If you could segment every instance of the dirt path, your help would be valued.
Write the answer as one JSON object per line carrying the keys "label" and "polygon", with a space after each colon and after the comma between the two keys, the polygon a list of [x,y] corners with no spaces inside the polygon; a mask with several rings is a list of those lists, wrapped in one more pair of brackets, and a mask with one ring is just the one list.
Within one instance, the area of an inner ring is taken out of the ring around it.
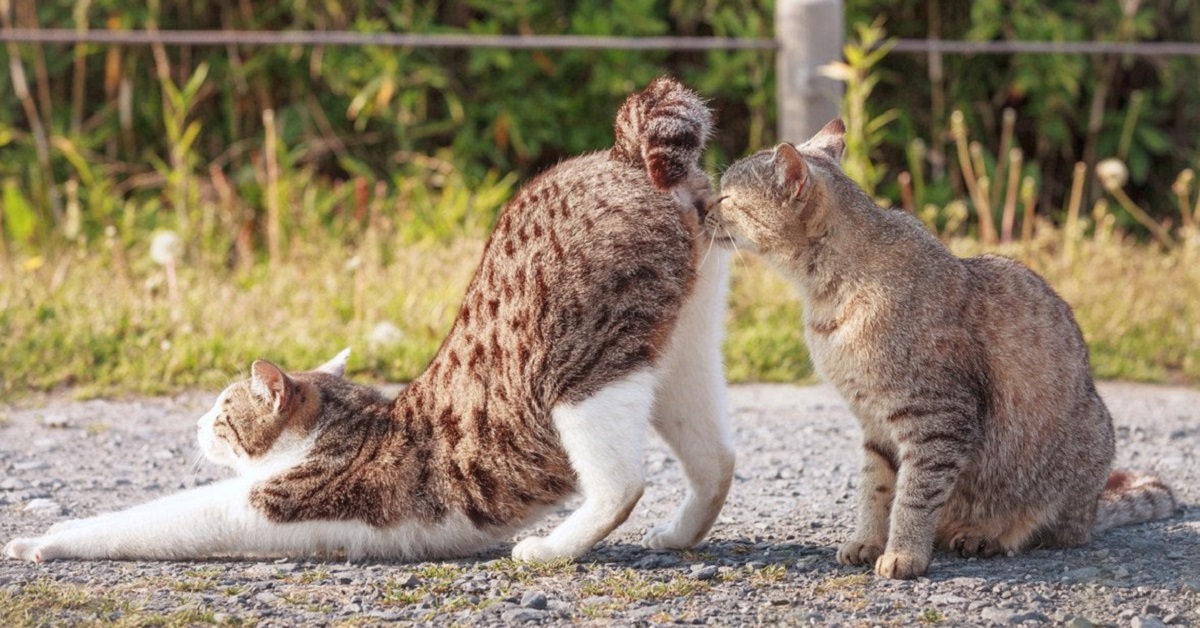
{"label": "dirt path", "polygon": [[[1087,547],[1068,551],[1036,551],[1014,558],[972,561],[939,554],[928,577],[912,582],[886,581],[834,562],[834,547],[850,533],[853,488],[859,459],[858,426],[830,387],[738,386],[732,393],[739,457],[738,475],[725,511],[708,540],[691,553],[651,552],[636,546],[643,530],[669,514],[682,494],[679,469],[656,440],[649,456],[649,487],[629,522],[577,564],[519,565],[505,558],[509,544],[472,560],[415,564],[351,564],[318,561],[146,563],[68,562],[39,565],[0,560],[0,625],[91,622],[135,625],[213,623],[273,625],[322,624],[374,624],[392,620],[504,624],[527,622],[605,624],[651,623],[909,625],[1109,624],[1123,626],[1200,625],[1200,390],[1106,383],[1100,387],[1118,425],[1118,466],[1157,471],[1174,487],[1186,508],[1172,520],[1106,532]],[[196,393],[170,398],[76,402],[58,395],[0,413],[0,542],[41,532],[57,520],[123,507],[225,475],[219,469],[195,466],[194,422],[216,395]],[[541,525],[546,529],[561,518],[560,512]]]}

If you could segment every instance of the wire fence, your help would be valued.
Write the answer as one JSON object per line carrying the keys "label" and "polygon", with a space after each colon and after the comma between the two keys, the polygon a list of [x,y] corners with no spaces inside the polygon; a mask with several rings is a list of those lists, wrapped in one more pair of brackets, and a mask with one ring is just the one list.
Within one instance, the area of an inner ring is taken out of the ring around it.
{"label": "wire fence", "polygon": [[[704,51],[721,50],[774,50],[780,47],[778,40],[762,38],[681,37],[622,37],[571,35],[481,35],[349,32],[344,31],[152,30],[3,29],[0,33],[0,42],[52,44],[82,44],[138,46],[161,45],[202,47],[209,46],[371,46],[425,48],[455,48],[560,50],[564,49]],[[1149,57],[1200,56],[1200,42],[1162,42],[1042,41],[970,41],[923,39],[894,39],[892,52],[916,54],[1062,54],[1066,55],[1109,54]]]}

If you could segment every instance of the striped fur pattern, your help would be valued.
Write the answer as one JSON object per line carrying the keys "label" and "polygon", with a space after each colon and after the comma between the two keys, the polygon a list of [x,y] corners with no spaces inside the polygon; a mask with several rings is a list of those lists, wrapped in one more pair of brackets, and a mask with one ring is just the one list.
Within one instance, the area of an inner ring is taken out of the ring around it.
{"label": "striped fur pattern", "polygon": [[1115,453],[1112,420],[1091,378],[1087,349],[1069,306],[1039,276],[1012,260],[990,255],[957,259],[910,214],[879,209],[840,169],[844,127],[836,120],[801,147],[784,144],[731,165],[721,180],[723,199],[708,215],[707,224],[722,243],[758,253],[794,282],[804,301],[805,334],[816,370],[837,388],[860,422],[865,440],[856,535],[837,552],[840,563],[873,565],[881,576],[909,579],[926,573],[935,544],[967,556],[1013,553],[1036,544],[1061,548],[1087,543],[1095,530],[1169,516],[1176,507],[1170,491],[1157,477],[1109,471]]}
{"label": "striped fur pattern", "polygon": [[[548,536],[526,538],[514,548],[514,557],[533,561],[581,555],[623,521],[641,496],[644,479],[642,448],[648,427],[654,426],[678,456],[691,489],[674,520],[649,532],[645,544],[658,548],[690,547],[703,537],[721,509],[733,472],[733,454],[725,415],[720,345],[727,267],[724,251],[701,258],[710,245],[700,226],[701,212],[711,201],[711,184],[696,162],[711,123],[709,111],[682,85],[665,77],[627,100],[617,126],[617,148],[564,161],[519,189],[501,214],[449,334],[424,372],[392,400],[343,378],[345,354],[314,371],[286,373],[272,363],[255,362],[249,379],[229,387],[200,423],[201,446],[210,459],[237,468],[240,479],[224,488],[226,503],[211,489],[191,502],[180,499],[66,527],[58,534],[12,542],[7,555],[36,560],[64,557],[152,558],[281,552],[429,558],[464,555],[511,536],[578,489],[584,504]],[[177,508],[193,508],[199,540],[165,528],[182,517]]]}

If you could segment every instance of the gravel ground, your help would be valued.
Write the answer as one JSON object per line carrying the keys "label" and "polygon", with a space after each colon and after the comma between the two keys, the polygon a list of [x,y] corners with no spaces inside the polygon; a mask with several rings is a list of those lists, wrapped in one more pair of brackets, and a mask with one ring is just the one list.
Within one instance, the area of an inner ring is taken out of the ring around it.
{"label": "gravel ground", "polygon": [[[656,439],[648,456],[649,487],[629,521],[579,562],[529,566],[506,559],[510,544],[473,559],[440,563],[351,564],[303,559],[260,562],[56,562],[42,565],[0,560],[0,625],[59,623],[173,624],[218,623],[271,626],[306,624],[370,625],[397,620],[435,623],[652,624],[668,623],[850,625],[1035,625],[1200,626],[1200,390],[1108,383],[1100,389],[1117,420],[1119,466],[1157,471],[1173,486],[1186,508],[1172,520],[1104,532],[1087,547],[1066,551],[1033,551],[1018,557],[980,560],[937,555],[929,577],[909,582],[888,581],[834,562],[835,546],[851,533],[853,490],[860,455],[858,426],[830,387],[738,386],[732,392],[739,458],[737,477],[724,512],[707,541],[690,552],[651,552],[636,545],[644,528],[667,517],[682,494],[679,468]],[[41,532],[55,521],[116,509],[224,476],[223,470],[195,464],[194,421],[216,397],[211,392],[169,398],[75,401],[63,394],[0,409],[0,542]],[[562,518],[562,511],[539,525],[544,531]]]}

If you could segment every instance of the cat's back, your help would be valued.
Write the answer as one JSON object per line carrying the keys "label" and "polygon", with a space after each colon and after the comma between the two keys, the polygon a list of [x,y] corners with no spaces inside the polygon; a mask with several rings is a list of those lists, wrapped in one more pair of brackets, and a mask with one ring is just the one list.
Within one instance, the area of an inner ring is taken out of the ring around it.
{"label": "cat's back", "polygon": [[625,101],[616,118],[614,147],[562,161],[521,188],[500,214],[451,332],[427,373],[430,379],[479,399],[498,420],[536,421],[559,403],[578,403],[618,379],[652,366],[665,347],[678,315],[695,282],[700,214],[711,195],[711,183],[697,162],[711,128],[711,114],[696,94],[670,79],[660,79]]}
{"label": "cat's back", "polygon": [[478,272],[460,309],[461,338],[472,338],[470,352],[531,387],[535,398],[547,405],[581,399],[640,364],[648,364],[665,343],[676,316],[695,279],[695,237],[698,226],[696,209],[653,187],[644,172],[609,157],[608,153],[596,153],[568,160],[523,187],[499,218]]}
{"label": "cat's back", "polygon": [[973,297],[969,320],[973,332],[985,340],[993,367],[1004,372],[1000,379],[1006,381],[1028,378],[1019,372],[1022,367],[1042,364],[1035,372],[1049,372],[1060,383],[1073,382],[1084,376],[1090,382],[1086,345],[1070,307],[1041,276],[1015,260],[995,255],[983,255],[962,260],[967,270]]}

